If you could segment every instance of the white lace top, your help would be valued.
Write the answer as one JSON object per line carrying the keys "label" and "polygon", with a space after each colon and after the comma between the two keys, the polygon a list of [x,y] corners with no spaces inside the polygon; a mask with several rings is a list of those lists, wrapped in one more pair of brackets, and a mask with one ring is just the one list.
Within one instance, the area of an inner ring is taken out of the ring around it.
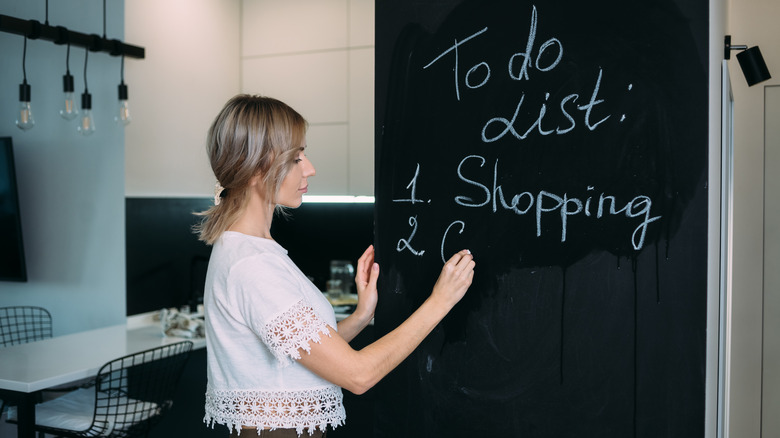
{"label": "white lace top", "polygon": [[299,348],[310,352],[310,344],[329,334],[326,326],[337,327],[334,312],[324,295],[316,288],[287,256],[287,251],[274,241],[228,231],[223,234],[214,245],[207,272],[204,299],[206,324],[208,379],[204,421],[212,426],[216,423],[240,430],[242,425],[260,428],[295,428],[300,436],[304,429],[324,428],[329,424],[334,427],[343,424],[345,417],[341,389],[313,373],[292,359],[300,359]]}

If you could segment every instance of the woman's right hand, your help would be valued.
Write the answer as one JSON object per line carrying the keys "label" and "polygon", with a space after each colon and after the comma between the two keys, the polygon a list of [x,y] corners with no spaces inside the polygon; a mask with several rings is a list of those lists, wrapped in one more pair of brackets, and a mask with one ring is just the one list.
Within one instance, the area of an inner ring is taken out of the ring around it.
{"label": "woman's right hand", "polygon": [[[465,294],[472,282],[475,263],[469,250],[463,250],[453,256],[445,264],[429,298],[398,327],[360,350],[354,350],[342,335],[341,327],[350,317],[339,323],[339,330],[329,327],[330,336],[322,336],[320,342],[311,342],[309,354],[303,348],[299,349],[301,364],[319,376],[356,394],[362,394],[373,386],[412,353],[452,308]],[[368,266],[373,266],[373,251],[371,247],[361,259],[363,284],[367,274],[370,278],[365,289],[373,294],[371,283],[375,282],[372,274],[367,272]]]}
{"label": "woman's right hand", "polygon": [[446,306],[453,307],[463,297],[473,281],[475,262],[469,250],[462,250],[454,255],[446,262],[434,287],[432,292],[431,297],[444,302]]}

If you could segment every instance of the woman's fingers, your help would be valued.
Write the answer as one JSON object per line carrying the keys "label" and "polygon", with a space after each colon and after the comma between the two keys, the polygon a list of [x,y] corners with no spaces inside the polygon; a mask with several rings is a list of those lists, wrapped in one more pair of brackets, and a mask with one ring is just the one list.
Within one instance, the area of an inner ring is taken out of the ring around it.
{"label": "woman's fingers", "polygon": [[453,305],[461,299],[472,283],[475,265],[472,254],[467,250],[462,250],[454,255],[446,262],[434,287],[433,294],[438,295],[445,298]]}
{"label": "woman's fingers", "polygon": [[355,281],[359,288],[364,284],[370,282],[372,266],[374,263],[374,250],[373,245],[370,245],[364,252],[359,259],[357,269]]}
{"label": "woman's fingers", "polygon": [[376,289],[376,285],[378,280],[379,272],[380,271],[378,263],[374,262],[371,266],[371,272],[369,277],[368,286],[374,289]]}
{"label": "woman's fingers", "polygon": [[473,271],[475,264],[473,257],[469,250],[462,250],[451,257],[445,265],[445,268],[449,269],[455,275],[459,275],[466,274]]}

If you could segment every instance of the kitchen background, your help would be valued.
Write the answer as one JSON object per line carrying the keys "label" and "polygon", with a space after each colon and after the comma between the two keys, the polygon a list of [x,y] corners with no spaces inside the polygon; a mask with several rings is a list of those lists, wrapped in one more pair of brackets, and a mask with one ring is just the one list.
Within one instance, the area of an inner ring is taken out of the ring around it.
{"label": "kitchen background", "polygon": [[[125,68],[133,122],[124,129],[113,122],[120,71],[120,59],[100,53],[90,53],[87,76],[98,130],[90,137],[79,136],[73,124],[57,116],[62,94],[61,76],[65,73],[65,47],[42,41],[28,40],[26,68],[37,126],[25,133],[13,126],[22,76],[22,36],[0,33],[0,134],[14,139],[29,281],[25,283],[0,282],[0,302],[4,305],[43,304],[53,312],[56,336],[124,322],[126,314],[125,198],[209,198],[214,182],[203,153],[205,130],[226,99],[239,92],[268,93],[289,102],[310,120],[309,155],[318,168],[310,194],[373,194],[373,2],[354,0],[129,0],[108,0],[106,35],[146,48],[146,60],[126,59]],[[723,33],[733,34],[735,44],[760,45],[774,79],[749,89],[735,60],[729,62],[735,99],[735,136],[732,288],[727,430],[737,437],[759,437],[762,423],[762,390],[767,393],[763,370],[773,368],[773,334],[778,333],[777,309],[764,309],[764,269],[773,270],[777,261],[764,262],[764,88],[780,85],[780,32],[772,21],[780,14],[780,4],[770,0],[711,0],[710,143],[720,150],[720,66]],[[95,0],[49,1],[49,22],[85,33],[103,34],[102,2]],[[45,21],[45,1],[2,0],[0,14]],[[71,49],[70,71],[76,78],[76,93],[83,91],[84,49]],[[711,280],[717,283],[717,266]]]}

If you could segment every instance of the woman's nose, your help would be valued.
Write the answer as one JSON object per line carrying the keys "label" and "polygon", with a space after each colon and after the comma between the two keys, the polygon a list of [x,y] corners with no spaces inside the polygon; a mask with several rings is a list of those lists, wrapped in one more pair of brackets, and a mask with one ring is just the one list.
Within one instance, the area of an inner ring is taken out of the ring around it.
{"label": "woman's nose", "polygon": [[310,160],[306,156],[306,161],[307,165],[304,170],[304,175],[307,177],[315,176],[316,174],[316,170],[314,166]]}

